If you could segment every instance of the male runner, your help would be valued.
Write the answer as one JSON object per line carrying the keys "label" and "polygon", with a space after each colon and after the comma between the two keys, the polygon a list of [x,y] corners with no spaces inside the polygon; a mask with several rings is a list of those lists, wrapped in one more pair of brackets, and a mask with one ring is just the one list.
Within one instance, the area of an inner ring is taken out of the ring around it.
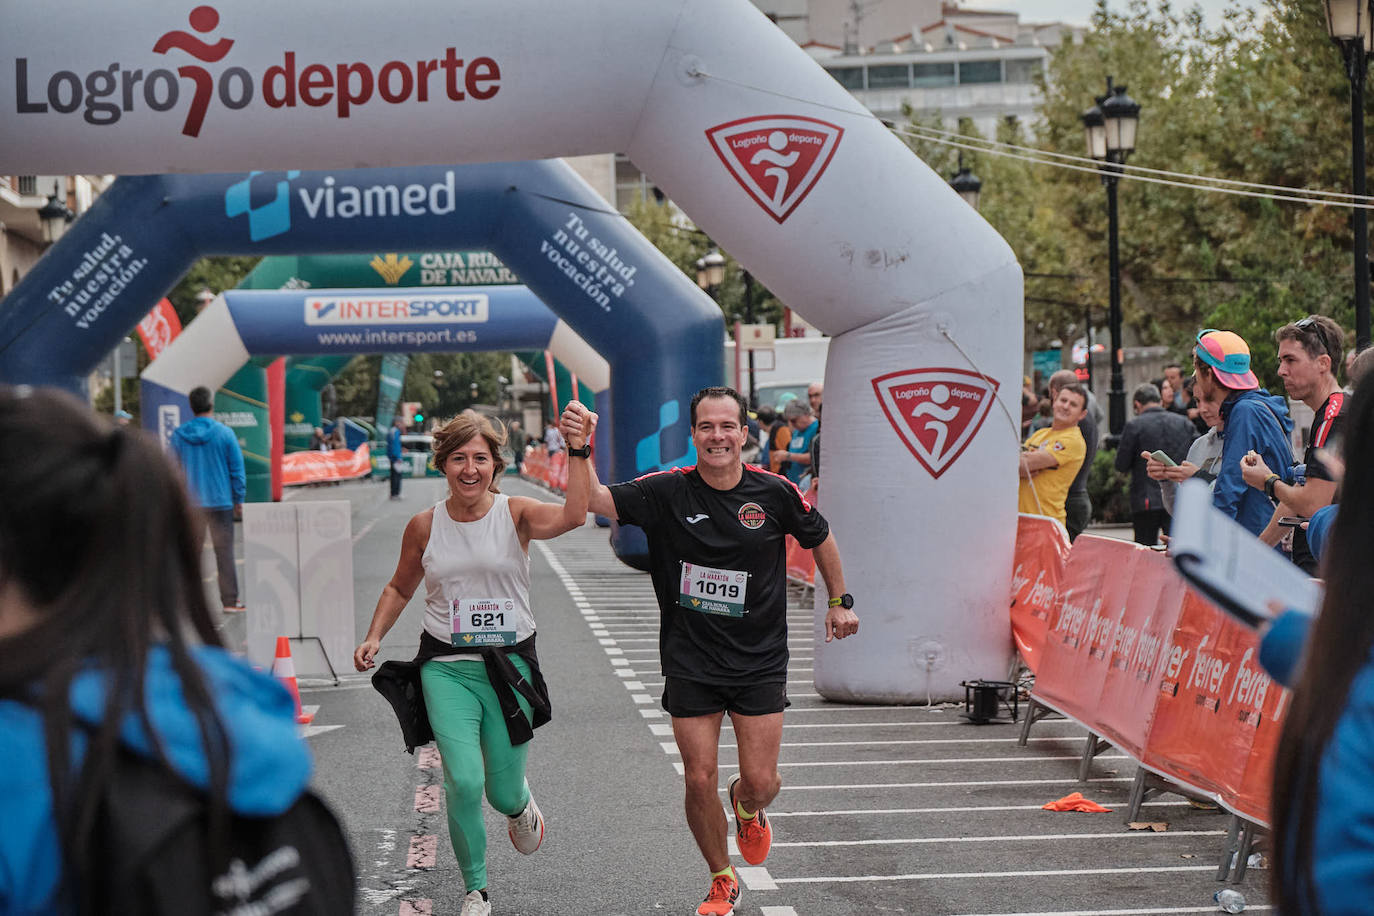
{"label": "male runner", "polygon": [[[1315,415],[1303,460],[1305,483],[1287,483],[1288,476],[1270,469],[1258,455],[1242,458],[1242,476],[1246,483],[1278,502],[1271,520],[1259,536],[1266,544],[1277,544],[1285,532],[1277,523],[1282,516],[1309,518],[1321,508],[1336,501],[1337,485],[1331,472],[1321,460],[1320,453],[1342,433],[1346,396],[1336,378],[1336,366],[1342,365],[1344,332],[1333,319],[1320,315],[1311,315],[1296,322],[1284,325],[1275,332],[1279,360],[1278,373],[1291,399],[1301,401],[1313,409]],[[1298,528],[1293,530],[1291,560],[1310,575],[1318,575],[1318,563],[1308,544],[1305,532]]]}
{"label": "male runner", "polygon": [[[785,477],[742,464],[740,452],[746,438],[746,403],[732,388],[713,387],[700,390],[691,401],[692,434],[699,464],[648,475],[607,488],[592,472],[590,510],[644,528],[648,539],[652,580],[661,611],[660,652],[665,684],[662,704],[671,716],[675,739],[684,764],[686,820],[713,876],[710,891],[696,912],[701,916],[730,916],[740,896],[739,881],[729,861],[725,818],[718,794],[718,748],[723,715],[729,711],[738,747],[739,772],[727,782],[741,856],[748,864],[761,865],[768,853],[773,833],[764,811],[782,786],[777,767],[786,699],[787,645],[784,535],[790,534],[813,553],[830,598],[823,628],[825,642],[857,633],[858,619],[845,589],[839,550],[824,518]],[[563,415],[564,429],[581,434],[596,418],[574,401]]]}

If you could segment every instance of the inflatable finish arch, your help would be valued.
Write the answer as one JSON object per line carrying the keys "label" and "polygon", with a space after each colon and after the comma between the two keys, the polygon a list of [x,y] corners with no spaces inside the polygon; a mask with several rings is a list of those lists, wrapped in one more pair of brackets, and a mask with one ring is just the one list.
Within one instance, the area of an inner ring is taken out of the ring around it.
{"label": "inflatable finish arch", "polygon": [[[1015,405],[1022,355],[1021,274],[1009,246],[930,170],[746,0],[590,0],[575,4],[506,0],[455,6],[428,0],[388,8],[389,29],[377,30],[373,10],[308,0],[291,4],[245,0],[224,7],[206,36],[152,50],[163,34],[185,32],[191,4],[156,0],[98,4],[55,0],[8,9],[0,46],[0,166],[13,173],[324,168],[458,160],[529,159],[615,150],[627,153],[706,231],[802,316],[833,337],[827,373],[823,507],[839,540],[863,625],[859,638],[827,645],[816,655],[816,687],[829,697],[896,702],[959,694],[961,678],[1004,676],[1011,652],[1007,608],[1015,525]],[[511,204],[579,231],[583,214],[552,200],[517,193]],[[624,330],[630,340],[648,339],[653,319]],[[200,49],[217,41],[228,53],[210,62]],[[641,416],[616,439],[643,434]],[[501,253],[532,287],[523,265]],[[677,353],[700,345],[679,337]]]}
{"label": "inflatable finish arch", "polygon": [[[0,380],[75,385],[202,253],[243,252],[266,254],[449,246],[490,248],[524,280],[541,315],[554,319],[534,297],[555,305],[561,318],[539,344],[566,354],[595,348],[611,365],[613,389],[632,394],[613,403],[611,473],[626,478],[679,462],[689,454],[688,400],[693,392],[722,378],[723,319],[717,306],[560,160],[502,164],[237,175],[145,176],[120,178],[7,297],[0,318]],[[285,320],[306,321],[310,333],[277,343],[275,353],[382,352],[422,340],[428,349],[460,350],[484,322],[459,312],[478,305],[420,291],[405,301],[361,291],[354,310],[323,308]],[[220,383],[247,361],[248,352],[209,327],[203,312],[145,374],[145,386],[173,376],[185,387],[153,392],[144,407],[145,422],[174,426],[186,412],[185,396],[197,372]],[[647,553],[641,532],[618,528],[612,537],[619,557],[642,566]],[[564,358],[582,374],[596,376],[594,352],[581,359]],[[485,333],[483,349],[507,348]],[[274,352],[266,340],[255,342],[254,353]],[[510,287],[490,287],[491,296],[508,296]]]}
{"label": "inflatable finish arch", "polygon": [[[187,395],[198,384],[218,388],[252,357],[279,353],[351,355],[362,350],[382,348],[388,352],[447,352],[547,349],[577,373],[602,407],[610,407],[606,395],[612,368],[524,285],[479,287],[399,289],[230,290],[220,295],[143,371],[141,395],[143,424],[166,442],[175,428],[190,417]],[[429,309],[449,319],[429,326],[386,323],[385,313],[400,310],[416,316]],[[621,469],[614,461],[601,464],[602,472],[612,474]]]}

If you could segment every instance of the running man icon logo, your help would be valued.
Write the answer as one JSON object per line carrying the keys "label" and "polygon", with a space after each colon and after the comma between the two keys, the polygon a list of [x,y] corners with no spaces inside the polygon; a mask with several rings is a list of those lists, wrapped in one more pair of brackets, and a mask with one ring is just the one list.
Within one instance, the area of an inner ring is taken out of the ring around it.
{"label": "running man icon logo", "polygon": [[775,115],[737,120],[708,129],[706,135],[720,159],[745,190],[779,223],[783,223],[809,193],[828,165],[843,135],[843,128],[819,120],[797,116]]}
{"label": "running man icon logo", "polygon": [[891,425],[919,462],[937,479],[953,464],[977,433],[995,398],[998,385],[996,381],[965,370],[946,368],[930,368],[895,372],[871,380],[876,396]]}

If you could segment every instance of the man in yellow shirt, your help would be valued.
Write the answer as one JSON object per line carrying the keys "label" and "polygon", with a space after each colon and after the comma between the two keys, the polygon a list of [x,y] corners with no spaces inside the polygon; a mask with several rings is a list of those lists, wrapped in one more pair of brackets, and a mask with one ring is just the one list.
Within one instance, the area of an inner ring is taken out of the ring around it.
{"label": "man in yellow shirt", "polygon": [[1064,524],[1066,517],[1065,506],[1068,490],[1085,458],[1086,444],[1077,425],[1086,412],[1087,394],[1079,384],[1070,384],[1060,388],[1053,405],[1052,426],[1035,431],[1024,443],[1019,460],[1019,483],[1018,512],[1050,516]]}

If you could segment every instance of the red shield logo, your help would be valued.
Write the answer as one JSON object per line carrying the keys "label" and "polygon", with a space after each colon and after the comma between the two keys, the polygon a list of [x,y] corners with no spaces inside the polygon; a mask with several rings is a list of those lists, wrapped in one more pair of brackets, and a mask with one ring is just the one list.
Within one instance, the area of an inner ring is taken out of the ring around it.
{"label": "red shield logo", "polygon": [[783,222],[808,194],[830,162],[843,134],[843,128],[815,119],[796,116],[775,115],[743,119],[719,125],[706,131],[707,138],[726,167],[756,202],[779,223]]}
{"label": "red shield logo", "polygon": [[958,457],[977,433],[995,398],[998,383],[970,371],[948,368],[932,368],[894,372],[872,379],[874,391],[890,423],[918,461],[937,479]]}

